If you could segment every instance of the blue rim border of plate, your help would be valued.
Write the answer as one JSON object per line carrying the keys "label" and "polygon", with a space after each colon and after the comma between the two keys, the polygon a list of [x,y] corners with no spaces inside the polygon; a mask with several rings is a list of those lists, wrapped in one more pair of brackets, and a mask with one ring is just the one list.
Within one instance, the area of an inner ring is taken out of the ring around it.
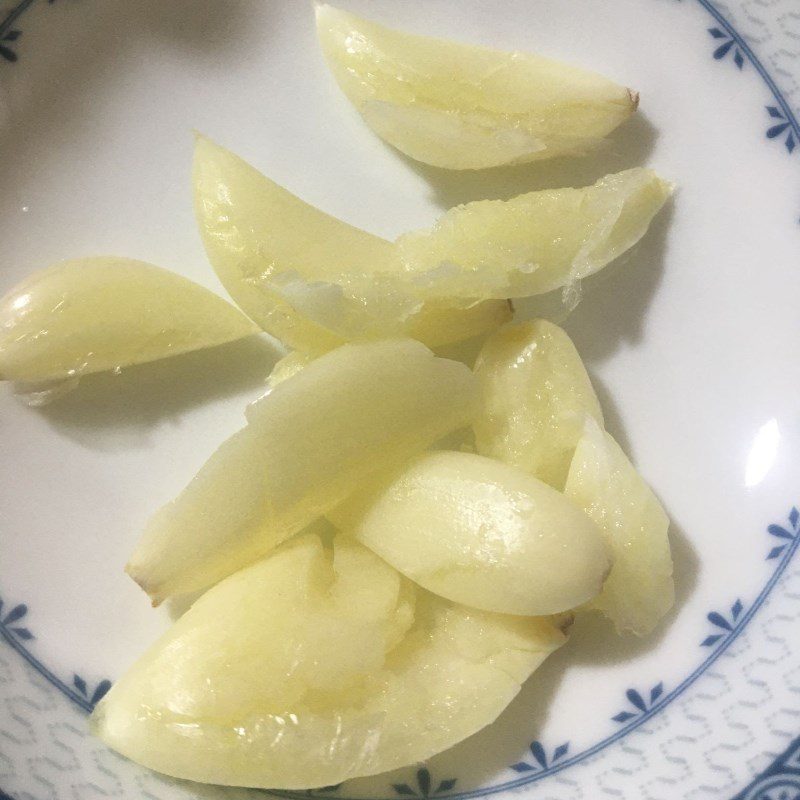
{"label": "blue rim border of plate", "polygon": [[[568,745],[558,747],[549,765],[540,742],[532,743],[531,750],[541,769],[521,763],[511,767],[534,771],[519,778],[495,785],[462,792],[447,793],[457,782],[451,779],[441,782],[437,790],[430,792],[430,773],[424,768],[417,771],[418,793],[406,784],[394,785],[395,797],[386,797],[379,800],[395,800],[398,795],[446,798],[450,800],[468,800],[526,786],[581,762],[621,739],[659,712],[697,680],[738,637],[766,600],[800,545],[800,535],[795,531],[790,544],[774,549],[767,558],[773,558],[776,550],[785,550],[770,578],[747,611],[740,616],[742,606],[739,600],[733,605],[733,625],[714,611],[707,618],[724,632],[701,643],[706,646],[713,639],[722,641],[701,664],[675,688],[664,695],[661,683],[654,688],[658,702],[652,696],[649,708],[635,690],[628,690],[627,697],[641,713],[617,715],[624,721],[634,717],[627,725],[594,745],[569,758],[563,758]],[[800,142],[800,123],[774,80],[745,40],[710,0],[694,0],[722,27],[708,29],[713,39],[722,40],[713,53],[714,60],[722,60],[732,51],[734,64],[740,71],[747,61],[753,66],[770,91],[777,105],[765,107],[773,123],[765,135],[770,141],[786,134],[784,144],[790,155]],[[0,636],[32,667],[50,683],[85,712],[89,713],[110,687],[110,681],[101,681],[90,696],[84,680],[75,674],[72,688],[38,660],[21,642],[34,637],[26,628],[10,627],[27,613],[27,606],[21,605],[15,607],[0,623]],[[800,737],[765,771],[733,799],[762,797],[761,788],[776,787],[776,782],[788,781],[785,785],[800,792],[800,778],[793,774],[798,769],[795,761],[800,760]],[[8,42],[16,41],[22,32],[10,28],[36,0],[21,0],[0,22],[0,46],[6,61],[15,62],[18,56],[12,51],[13,58],[8,58]],[[263,790],[268,794],[284,798],[306,797],[338,790],[337,786],[306,792]],[[1,789],[0,800],[15,800]],[[773,529],[787,531],[771,524],[767,530],[775,536]],[[363,800],[337,795],[337,800]],[[792,524],[796,529],[797,512],[794,508]]]}

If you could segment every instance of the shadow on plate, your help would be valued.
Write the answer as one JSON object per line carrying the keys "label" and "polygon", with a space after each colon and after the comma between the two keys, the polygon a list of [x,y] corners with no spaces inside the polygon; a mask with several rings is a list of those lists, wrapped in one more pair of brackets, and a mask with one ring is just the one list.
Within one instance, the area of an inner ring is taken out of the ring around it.
{"label": "shadow on plate", "polygon": [[454,171],[425,165],[395,151],[407,164],[430,184],[434,200],[445,209],[468,202],[486,199],[508,199],[522,193],[543,189],[553,189],[571,186],[578,187],[592,184],[604,175],[644,164],[652,150],[658,133],[644,114],[639,112],[612,134],[604,148],[584,157],[566,158],[479,170]]}
{"label": "shadow on plate", "polygon": [[609,357],[623,344],[634,345],[642,339],[647,309],[663,277],[668,241],[667,237],[673,214],[673,201],[670,200],[653,221],[645,237],[633,248],[603,270],[582,282],[582,301],[571,315],[562,324],[573,340],[586,365],[601,363]]}
{"label": "shadow on plate", "polygon": [[280,355],[275,347],[263,337],[250,337],[236,342],[127,368],[118,375],[109,372],[86,376],[74,391],[38,410],[59,432],[89,447],[100,450],[111,451],[147,443],[147,433],[158,423],[175,418],[187,410],[211,401],[263,386],[270,371]]}
{"label": "shadow on plate", "polygon": [[139,0],[135,3],[121,1],[126,13],[138,28],[191,50],[203,57],[218,59],[226,50],[241,54],[246,49],[242,37],[255,36],[262,42],[270,31],[262,29],[254,30],[252,23],[252,0],[227,0],[223,5],[216,0],[172,0],[166,3],[161,0]]}
{"label": "shadow on plate", "polygon": [[36,59],[34,75],[50,74],[51,80],[35,80],[25,96],[26,104],[15,107],[13,116],[0,125],[0,144],[6,136],[18,140],[42,140],[60,142],[58,131],[62,120],[75,115],[88,121],[99,110],[86,90],[98,77],[114,71],[111,65],[125,56],[127,51],[138,52],[146,59],[152,47],[148,40],[152,37],[166,38],[200,62],[212,63],[218,68],[220,60],[241,58],[252,46],[248,39],[258,40],[262,45],[270,31],[252,25],[252,3],[247,0],[227,0],[223,6],[213,0],[136,0],[104,0],[90,9],[67,3],[50,7],[35,6],[30,13],[31,18],[36,11],[44,16],[36,21],[37,35],[49,39],[48,45],[35,54],[26,48],[21,50],[20,61]]}

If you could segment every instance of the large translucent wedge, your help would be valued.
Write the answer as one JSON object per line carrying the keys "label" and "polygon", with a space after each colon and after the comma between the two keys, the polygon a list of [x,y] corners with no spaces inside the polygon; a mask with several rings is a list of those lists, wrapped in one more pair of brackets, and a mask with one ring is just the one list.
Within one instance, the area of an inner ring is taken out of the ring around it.
{"label": "large translucent wedge", "polygon": [[451,209],[430,229],[403,234],[397,241],[400,258],[422,297],[444,294],[464,298],[490,298],[527,297],[567,286],[598,271],[638,242],[671,193],[673,187],[650,170],[635,168],[603,177],[592,186],[538,191],[520,195],[507,201],[491,200],[477,201]]}
{"label": "large translucent wedge", "polygon": [[473,607],[509,614],[536,615],[559,613],[583,604],[599,593],[611,564],[602,533],[583,511],[560,493],[515,467],[478,455],[460,452],[436,452],[420,456],[390,479],[346,501],[328,516],[340,529],[352,535],[409,578],[437,595]]}
{"label": "large translucent wedge", "polygon": [[471,610],[440,599],[417,588],[361,545],[337,538],[330,553],[315,536],[302,536],[209,590],[112,688],[91,716],[93,729],[109,746],[140,764],[170,775],[201,782],[264,788],[303,789],[337,784],[348,778],[376,773],[425,760],[493,722],[544,658],[566,640],[555,619],[506,616]]}
{"label": "large translucent wedge", "polygon": [[60,380],[145,362],[225,343],[256,333],[258,328],[232,305],[206,289],[185,278],[147,263],[116,257],[93,257],[62,262],[35,273],[10,290],[0,301],[0,379],[34,384]]}
{"label": "large translucent wedge", "polygon": [[376,134],[405,154],[426,164],[453,169],[474,169],[585,153],[598,147],[604,138],[636,110],[638,95],[595,73],[532,54],[506,52],[396,31],[328,5],[318,5],[316,10],[318,35],[326,60],[342,90]]}
{"label": "large translucent wedge", "polygon": [[605,533],[613,556],[613,567],[601,594],[590,603],[612,620],[620,633],[649,634],[674,603],[674,591],[671,556],[668,535],[669,520],[657,499],[611,436],[600,429],[593,420],[588,418],[584,435],[577,446],[565,488],[565,495],[580,505]]}
{"label": "large translucent wedge", "polygon": [[453,430],[469,424],[477,410],[477,381],[465,365],[436,357],[421,344],[407,339],[345,345],[317,359],[248,408],[248,425],[221,445],[182,493],[152,517],[126,569],[157,603],[174,594],[185,593],[208,586],[260,557],[342,501],[374,471],[394,468]]}
{"label": "large translucent wedge", "polygon": [[600,406],[580,357],[568,335],[559,327],[543,319],[506,326],[492,335],[485,343],[475,365],[475,372],[481,384],[482,408],[473,425],[478,453],[519,467],[559,490],[563,488],[576,446],[583,433],[585,417],[589,416],[602,426],[603,418]]}
{"label": "large translucent wedge", "polygon": [[[199,136],[195,145],[194,176],[195,207],[200,231],[211,263],[230,295],[263,329],[294,349],[318,354],[348,341],[405,334],[434,347],[468,338],[499,326],[512,316],[506,302],[448,302],[447,298],[437,297],[424,304],[399,277],[401,269],[394,244],[349,225],[303,202],[230,152]],[[369,297],[349,295],[343,287],[351,281],[368,288]]]}

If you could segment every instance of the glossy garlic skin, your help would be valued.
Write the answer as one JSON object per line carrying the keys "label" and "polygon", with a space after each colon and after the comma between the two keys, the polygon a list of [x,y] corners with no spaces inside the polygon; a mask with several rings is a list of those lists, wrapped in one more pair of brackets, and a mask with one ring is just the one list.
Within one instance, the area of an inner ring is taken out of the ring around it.
{"label": "glossy garlic skin", "polygon": [[551,189],[523,194],[508,200],[485,200],[472,202],[449,210],[429,229],[410,232],[398,237],[397,245],[404,268],[413,278],[421,297],[447,293],[453,297],[511,298],[532,296],[568,286],[598,271],[633,246],[644,236],[652,220],[670,196],[673,187],[650,170],[635,168],[605,176],[590,187]]}
{"label": "glossy garlic skin", "polygon": [[204,595],[112,688],[93,713],[92,729],[108,746],[139,763],[172,776],[209,783],[267,788],[302,789],[336,784],[355,776],[370,775],[421,761],[451,746],[492,722],[515,696],[521,685],[544,659],[566,640],[555,619],[507,617],[468,609],[440,599],[416,587],[360,544],[337,537],[330,553],[315,535],[306,535],[288,542],[270,556],[227,578]]}
{"label": "glossy garlic skin", "polygon": [[591,606],[601,611],[612,621],[619,633],[649,634],[674,604],[673,567],[668,536],[669,520],[660,503],[611,436],[605,432],[592,419],[587,419],[584,434],[577,446],[565,487],[566,496],[581,506],[606,535],[613,559],[613,566],[600,595],[592,601]]}
{"label": "glossy garlic skin", "polygon": [[9,291],[0,301],[0,379],[35,384],[74,378],[87,374],[137,364],[233,341],[258,332],[258,328],[237,309],[221,298],[190,280],[148,263],[117,257],[93,257],[62,262],[33,274]]}
{"label": "glossy garlic skin", "polygon": [[[506,302],[450,302],[442,296],[423,303],[403,279],[394,244],[315,209],[269,179],[234,154],[203,137],[196,138],[193,179],[196,216],[208,257],[221,281],[233,298],[263,329],[282,341],[288,347],[309,353],[322,353],[345,342],[405,334],[432,347],[459,341],[498,327],[512,316]],[[347,292],[351,284],[367,290],[354,298]]]}
{"label": "glossy garlic skin", "polygon": [[325,4],[316,7],[318,37],[328,64],[338,84],[374,132],[402,152],[418,161],[448,169],[477,169],[589,152],[601,145],[605,137],[635,112],[639,99],[633,92],[593,72],[531,54],[501,51],[397,31]]}
{"label": "glossy garlic skin", "polygon": [[247,409],[248,425],[222,444],[178,497],[153,515],[125,569],[157,603],[172,595],[190,592],[210,585],[259,558],[342,501],[373,472],[392,469],[452,431],[469,424],[477,411],[477,382],[468,368],[458,362],[437,358],[420,343],[410,340],[389,340],[378,342],[346,345],[316,359],[297,374],[278,385]]}
{"label": "glossy garlic skin", "polygon": [[443,451],[423,454],[379,486],[351,498],[328,515],[340,529],[352,535],[417,584],[442,597],[473,607],[502,613],[535,616],[563,612],[587,602],[599,593],[611,563],[602,533],[580,508],[550,487],[516,468],[475,454]]}
{"label": "glossy garlic skin", "polygon": [[482,399],[481,411],[473,424],[477,450],[481,454],[518,467],[559,490],[563,489],[577,443],[583,435],[586,415],[603,427],[602,410],[577,350],[564,330],[544,319],[506,326],[489,337],[478,356],[474,370],[480,383]]}

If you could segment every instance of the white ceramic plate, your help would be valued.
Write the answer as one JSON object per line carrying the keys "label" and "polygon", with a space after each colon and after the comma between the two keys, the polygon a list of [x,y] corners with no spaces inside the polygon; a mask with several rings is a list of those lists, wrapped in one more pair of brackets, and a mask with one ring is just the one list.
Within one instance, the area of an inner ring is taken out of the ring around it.
{"label": "white ceramic plate", "polygon": [[[641,114],[614,136],[613,148],[600,157],[469,175],[447,174],[413,164],[378,142],[340,95],[321,61],[307,3],[254,0],[138,0],[19,0],[0,4],[0,290],[50,261],[87,254],[116,253],[162,264],[221,292],[205,260],[192,218],[189,178],[193,128],[212,135],[311,203],[384,236],[429,223],[442,208],[464,201],[557,185],[590,183],[603,173],[646,162],[679,184],[674,203],[625,262],[594,281],[567,326],[595,377],[612,429],[660,495],[671,516],[678,595],[675,611],[653,638],[617,639],[599,619],[582,619],[569,645],[551,659],[494,726],[427,764],[320,792],[324,797],[469,797],[504,791],[539,798],[795,798],[800,795],[798,618],[800,614],[799,493],[800,192],[800,127],[792,109],[800,104],[800,18],[796,0],[744,0],[724,9],[704,0],[347,1],[348,7],[412,30],[540,52],[597,69],[642,91]],[[164,780],[106,751],[86,733],[86,714],[103,690],[168,622],[122,573],[122,565],[147,515],[177,492],[223,438],[241,426],[243,405],[258,394],[275,355],[267,343],[250,342],[87,380],[74,394],[41,411],[24,408],[5,389],[0,396],[0,788],[12,798],[239,798],[252,794]]]}

